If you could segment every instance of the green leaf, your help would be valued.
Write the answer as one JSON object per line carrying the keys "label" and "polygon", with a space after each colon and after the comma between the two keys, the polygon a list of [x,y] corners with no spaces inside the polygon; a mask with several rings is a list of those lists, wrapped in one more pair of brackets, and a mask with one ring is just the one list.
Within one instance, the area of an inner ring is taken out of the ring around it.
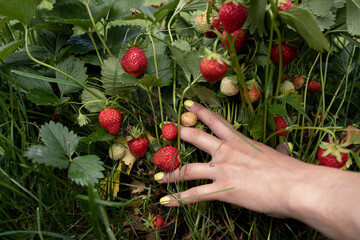
{"label": "green leaf", "polygon": [[88,156],[83,156],[77,157],[71,161],[69,168],[68,173],[69,178],[76,183],[83,186],[92,185],[98,183],[98,179],[103,178],[104,176],[102,172],[104,169],[100,160],[98,156],[92,155],[86,155]]}
{"label": "green leaf", "polygon": [[193,88],[197,96],[200,100],[201,102],[206,104],[210,106],[211,107],[220,107],[221,105],[219,100],[216,96],[215,92],[207,88]]}
{"label": "green leaf", "polygon": [[7,44],[0,47],[0,60],[3,61],[12,53],[23,43],[23,40],[16,40],[18,41],[14,41],[10,42]]}
{"label": "green leaf", "polygon": [[38,29],[37,32],[38,41],[53,55],[55,56],[65,44],[69,39],[73,33],[72,28],[70,25],[58,24],[54,24],[58,29],[57,28],[55,32],[45,29]]}
{"label": "green leaf", "polygon": [[319,52],[329,49],[329,45],[328,41],[320,30],[319,25],[314,16],[308,11],[304,9],[298,8],[294,8],[283,11],[280,11],[279,14],[283,22],[289,25],[296,30],[298,34],[299,34],[305,39],[309,46]]}
{"label": "green leaf", "polygon": [[119,20],[131,15],[130,9],[135,7],[139,7],[143,5],[144,4],[144,0],[133,0],[129,1],[114,1],[114,2],[111,7],[109,14],[108,19],[112,21],[113,20]]}
{"label": "green leaf", "polygon": [[[161,54],[156,56],[158,72],[158,75],[161,80],[163,86],[170,86],[173,80],[173,68],[172,63],[165,54]],[[154,57],[150,57],[148,61],[147,69],[145,73],[149,74],[150,75],[154,75],[156,74],[155,69]]]}
{"label": "green leaf", "polygon": [[55,106],[60,105],[66,102],[71,98],[68,97],[63,97],[59,98],[54,94],[52,90],[51,91],[39,88],[31,88],[26,94],[28,99],[33,103],[44,106]]}
{"label": "green leaf", "polygon": [[258,33],[260,37],[263,37],[263,35],[267,35],[265,25],[265,20],[264,22],[265,17],[267,0],[251,0],[247,6],[248,16],[245,23],[245,26],[249,28],[251,34],[253,34],[256,32]]}
{"label": "green leaf", "polygon": [[[131,25],[127,25],[125,26],[116,26],[109,28],[107,35],[107,45],[114,56],[118,56],[123,47],[124,43],[125,45],[129,39],[133,39],[138,35],[139,35],[140,28],[139,26]],[[147,53],[146,56],[148,56]]]}
{"label": "green leaf", "polygon": [[273,104],[275,105],[271,105],[268,110],[271,113],[275,115],[283,115],[281,116],[287,115],[286,104]]}
{"label": "green leaf", "polygon": [[334,13],[330,11],[324,16],[316,16],[316,20],[318,21],[320,30],[323,31],[331,28],[335,23],[335,19],[336,17]]}
{"label": "green leaf", "polygon": [[109,141],[113,140],[115,136],[106,131],[106,130],[102,128],[98,130],[97,129],[94,133],[93,131],[87,138],[84,139],[90,142],[103,141]]}
{"label": "green leaf", "polygon": [[[86,74],[87,69],[88,68],[84,67],[84,63],[79,60],[72,58],[67,58],[66,60],[57,65],[57,68],[63,72],[68,74],[81,83],[85,84],[86,80],[88,76]],[[58,84],[60,90],[62,94],[66,94],[76,92],[81,90],[83,88],[80,86],[69,86],[71,85]],[[62,74],[58,72],[56,72],[56,78],[62,80],[70,82],[74,82],[73,81]]]}
{"label": "green leaf", "polygon": [[256,112],[251,117],[248,123],[248,128],[250,133],[253,137],[254,140],[258,140],[262,138],[264,134],[264,117],[265,119],[264,110],[264,105],[262,104],[260,105],[259,105]]}
{"label": "green leaf", "polygon": [[[82,28],[87,31],[88,29],[92,27],[92,23],[87,9],[85,5],[82,1],[72,0],[59,0],[54,3],[53,7],[50,11],[46,13],[47,18],[51,21],[80,26]],[[106,17],[111,7],[113,1],[101,0],[89,0],[89,8],[95,23],[96,23],[103,18]]]}
{"label": "green leaf", "polygon": [[[106,106],[105,102],[99,100],[97,97],[90,93],[85,89],[84,89],[81,95],[82,104],[86,105],[84,106],[90,113],[99,112]],[[91,90],[98,94],[100,96],[104,99],[106,99],[105,95],[99,90],[94,88],[91,88]]]}
{"label": "green leaf", "polygon": [[21,22],[28,24],[31,19],[34,15],[37,7],[37,0],[25,0],[27,1],[21,0],[0,0],[0,15],[4,16],[8,16],[12,18],[13,19],[17,19]]}
{"label": "green leaf", "polygon": [[[206,1],[200,0],[192,0],[191,2],[186,4],[182,11],[189,12],[191,12],[201,10],[205,10],[206,8]],[[180,0],[178,6],[184,3],[187,0]]]}
{"label": "green leaf", "polygon": [[157,10],[154,14],[155,19],[154,24],[160,23],[170,15],[173,10],[174,12],[174,10],[177,5],[179,1],[180,0],[174,0],[176,1],[169,2],[162,7]]}
{"label": "green leaf", "polygon": [[[36,63],[31,59],[29,57],[25,49],[20,49],[22,50],[13,53],[9,56],[6,58],[4,62],[8,65],[21,65],[30,64],[35,65]],[[39,60],[40,61],[45,61],[45,60],[49,53],[43,46],[29,46],[29,51],[33,57]]]}
{"label": "green leaf", "polygon": [[353,35],[360,35],[360,26],[359,22],[360,16],[360,0],[346,0],[346,6],[347,16],[346,21],[348,32]]}
{"label": "green leaf", "polygon": [[324,16],[328,14],[334,3],[334,0],[308,0],[303,3],[306,4],[308,8],[314,15],[319,16]]}
{"label": "green leaf", "polygon": [[62,169],[67,167],[69,163],[69,159],[60,151],[52,149],[50,149],[47,147],[43,145],[35,145],[28,148],[24,155],[29,158],[35,163],[44,164],[48,166],[60,168]]}
{"label": "green leaf", "polygon": [[[28,79],[35,79],[47,82],[52,82],[75,87],[78,87],[78,84],[77,84],[72,81],[62,80],[54,78],[46,77],[45,77],[41,75],[35,74],[34,75],[35,71],[33,71],[34,73],[25,72],[16,70],[12,70],[11,72],[16,74],[27,78]],[[51,88],[50,86],[49,84],[49,88]]]}
{"label": "green leaf", "polygon": [[[130,92],[138,88],[133,84],[135,84],[131,75],[126,73],[122,67],[122,65],[115,57],[111,57],[103,61],[105,62],[104,63],[101,72],[103,85],[105,92],[111,95],[121,94]],[[122,81],[131,82],[131,84],[127,85],[122,82]]]}
{"label": "green leaf", "polygon": [[139,79],[139,84],[140,84],[147,88],[154,87],[162,87],[162,83],[160,79],[156,78],[155,76],[151,76],[146,74],[140,81]]}
{"label": "green leaf", "polygon": [[[71,51],[74,53],[79,54],[84,54],[95,51],[95,48],[93,43],[88,34],[84,33],[85,34],[78,35],[74,35],[67,41],[66,46],[67,46],[71,47]],[[103,48],[102,44],[100,40],[95,32],[94,33],[93,31],[92,36],[95,42],[95,44],[98,50],[99,50]]]}
{"label": "green leaf", "polygon": [[171,44],[175,47],[176,47],[181,50],[185,52],[190,52],[191,50],[190,44],[187,41],[180,39],[176,40]]}
{"label": "green leaf", "polygon": [[310,120],[303,108],[303,104],[302,99],[300,95],[294,92],[290,91],[287,92],[279,96],[275,97],[275,99],[277,99],[283,102],[284,103],[288,104],[298,111],[299,113],[303,115],[308,119]]}
{"label": "green leaf", "polygon": [[43,125],[40,130],[40,136],[42,141],[46,146],[49,149],[55,152],[60,152],[69,157],[73,155],[78,145],[79,141],[77,135],[73,131],[69,131],[69,129],[60,123],[56,123],[52,121]]}

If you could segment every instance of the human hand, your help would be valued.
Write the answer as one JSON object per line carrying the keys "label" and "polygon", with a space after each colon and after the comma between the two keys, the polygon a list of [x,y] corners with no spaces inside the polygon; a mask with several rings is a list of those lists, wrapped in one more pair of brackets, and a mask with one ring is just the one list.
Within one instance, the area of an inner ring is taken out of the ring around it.
{"label": "human hand", "polygon": [[[161,199],[159,203],[169,206],[180,206],[179,201],[174,199],[181,199],[183,204],[192,204],[197,202],[218,200],[247,208],[255,211],[262,212],[267,214],[285,217],[288,215],[287,210],[287,195],[291,182],[299,168],[306,167],[304,163],[277,151],[265,145],[250,139],[235,130],[231,129],[232,125],[218,115],[212,112],[199,104],[186,100],[185,105],[188,110],[196,114],[202,122],[208,126],[216,136],[211,135],[199,129],[185,127],[181,127],[180,131],[181,139],[212,155],[212,159],[210,163],[190,163],[172,172],[162,173],[156,173],[155,178],[159,183],[205,179],[211,179],[213,183],[195,187],[188,190],[172,196],[166,196]],[[253,144],[253,147],[243,139]],[[242,138],[237,135],[240,134]],[[225,189],[229,190],[221,191]]]}

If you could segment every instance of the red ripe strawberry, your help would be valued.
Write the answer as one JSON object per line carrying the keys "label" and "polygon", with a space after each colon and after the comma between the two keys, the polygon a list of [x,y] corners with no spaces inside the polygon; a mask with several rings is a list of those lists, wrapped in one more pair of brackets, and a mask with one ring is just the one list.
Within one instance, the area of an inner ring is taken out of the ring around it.
{"label": "red ripe strawberry", "polygon": [[[253,80],[247,81],[246,86],[247,86],[250,99],[251,102],[255,102],[256,101],[260,98],[261,94],[262,93],[260,88],[258,84],[254,78]],[[244,90],[243,88],[243,95],[246,102],[248,102],[248,99]]]}
{"label": "red ripe strawberry", "polygon": [[171,146],[167,146],[162,148],[155,153],[153,157],[153,161],[154,165],[166,171],[169,171],[177,169],[180,165],[179,152],[175,147]]}
{"label": "red ripe strawberry", "polygon": [[[278,131],[286,128],[287,126],[287,124],[283,117],[279,117],[281,116],[277,117],[274,117],[274,121],[276,125],[276,131]],[[284,131],[277,133],[279,136],[285,136],[287,132],[288,131]]]}
{"label": "red ripe strawberry", "polygon": [[[235,39],[234,44],[235,49],[237,54],[239,54],[243,49],[244,48],[247,41],[247,36],[244,30],[239,29],[231,33],[232,40],[233,39]],[[223,36],[225,38],[225,42],[221,42],[223,47],[228,50],[229,53],[229,42],[227,37],[227,33],[225,30],[222,34],[222,38]],[[225,48],[225,44],[226,42],[226,46]]]}
{"label": "red ripe strawberry", "polygon": [[337,142],[333,143],[322,142],[319,147],[319,148],[317,152],[317,157],[320,163],[321,164],[325,166],[337,168],[340,168],[345,165],[349,157],[349,152],[350,150],[342,148],[341,146],[336,143]]}
{"label": "red ripe strawberry", "polygon": [[133,156],[140,158],[144,157],[147,151],[148,143],[148,141],[145,137],[141,136],[144,132],[136,127],[133,127],[129,130],[130,136],[127,137],[127,143],[129,147],[129,149]]}
{"label": "red ripe strawberry", "polygon": [[114,135],[118,133],[121,127],[121,119],[122,121],[121,114],[115,109],[106,109],[101,111],[98,118],[100,123],[109,133]]}
{"label": "red ripe strawberry", "polygon": [[143,74],[146,69],[148,62],[145,54],[140,48],[136,47],[130,47],[127,52],[122,58],[122,65],[125,71],[126,72],[134,76],[134,77],[138,77],[142,74]]}
{"label": "red ripe strawberry", "polygon": [[309,91],[314,93],[316,92],[320,92],[321,90],[321,85],[320,83],[313,80],[310,80],[308,83],[307,87]]}
{"label": "red ripe strawberry", "polygon": [[141,136],[139,138],[135,138],[127,142],[130,151],[135,157],[140,158],[144,157],[147,151],[148,144],[148,140],[145,137]]}
{"label": "red ripe strawberry", "polygon": [[178,131],[177,127],[173,124],[170,123],[163,126],[165,127],[162,128],[162,132],[163,138],[166,140],[170,140],[168,141],[175,139],[178,133]]}
{"label": "red ripe strawberry", "polygon": [[292,4],[291,0],[279,0],[278,3],[278,10],[281,11],[285,10],[290,9],[292,8]]}
{"label": "red ripe strawberry", "polygon": [[158,228],[162,227],[164,223],[164,219],[160,216],[156,215],[154,215],[153,220],[153,224],[154,228]]}
{"label": "red ripe strawberry", "polygon": [[[286,66],[293,62],[297,55],[298,51],[296,45],[294,45],[290,46],[284,43],[283,42],[281,46],[282,56],[283,66]],[[279,45],[277,44],[271,48],[270,58],[276,63],[279,63],[280,59],[279,58]]]}
{"label": "red ripe strawberry", "polygon": [[221,55],[215,53],[209,54],[211,55],[206,56],[201,60],[200,65],[200,70],[204,79],[210,83],[214,83],[221,79],[225,74],[227,70],[228,66],[227,65],[222,58]]}
{"label": "red ripe strawberry", "polygon": [[221,32],[223,28],[222,27],[221,23],[218,17],[217,16],[213,16],[213,23],[210,31],[205,32],[204,35],[205,37],[210,38],[216,38],[217,36],[214,31],[215,30],[217,30]]}
{"label": "red ripe strawberry", "polygon": [[243,27],[244,24],[247,18],[248,14],[246,7],[239,3],[235,4],[234,2],[229,2],[222,5],[219,11],[219,18],[222,24],[224,29],[228,32],[231,33]]}

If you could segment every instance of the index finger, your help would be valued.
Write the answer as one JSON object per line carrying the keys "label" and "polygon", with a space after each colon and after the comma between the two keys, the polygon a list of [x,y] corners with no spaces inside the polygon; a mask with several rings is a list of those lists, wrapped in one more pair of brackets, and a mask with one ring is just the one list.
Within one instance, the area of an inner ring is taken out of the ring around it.
{"label": "index finger", "polygon": [[[194,102],[190,100],[186,100],[184,103],[185,106],[188,111],[192,112],[198,116],[200,120],[210,128],[214,133],[217,136],[221,139],[226,141],[227,140],[231,138],[236,137],[235,131],[233,125],[227,121],[219,115],[211,111],[200,104]],[[245,137],[244,135],[241,136]]]}

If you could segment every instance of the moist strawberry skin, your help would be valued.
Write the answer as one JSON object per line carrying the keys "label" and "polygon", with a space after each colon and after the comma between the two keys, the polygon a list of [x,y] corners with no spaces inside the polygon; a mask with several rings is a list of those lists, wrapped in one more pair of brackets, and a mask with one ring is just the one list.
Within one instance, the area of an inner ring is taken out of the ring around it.
{"label": "moist strawberry skin", "polygon": [[134,77],[138,77],[143,74],[146,69],[148,62],[145,54],[140,48],[136,47],[130,47],[126,54],[122,57],[122,65],[125,71],[126,72],[134,76]]}
{"label": "moist strawberry skin", "polygon": [[247,18],[248,14],[246,7],[244,7],[241,3],[235,4],[233,2],[229,2],[222,5],[219,11],[219,18],[221,22],[223,27],[227,32],[231,33],[243,27],[244,24]]}

